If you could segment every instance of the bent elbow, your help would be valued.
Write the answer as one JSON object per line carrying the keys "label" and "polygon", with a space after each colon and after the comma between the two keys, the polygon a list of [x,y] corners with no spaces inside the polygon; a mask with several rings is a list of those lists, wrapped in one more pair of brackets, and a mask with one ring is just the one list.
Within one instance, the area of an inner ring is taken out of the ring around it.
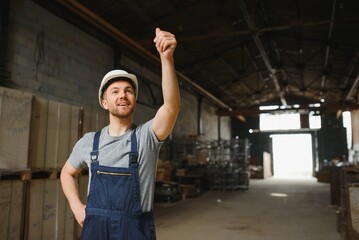
{"label": "bent elbow", "polygon": [[177,115],[181,112],[182,108],[181,103],[179,103],[176,109],[177,113]]}

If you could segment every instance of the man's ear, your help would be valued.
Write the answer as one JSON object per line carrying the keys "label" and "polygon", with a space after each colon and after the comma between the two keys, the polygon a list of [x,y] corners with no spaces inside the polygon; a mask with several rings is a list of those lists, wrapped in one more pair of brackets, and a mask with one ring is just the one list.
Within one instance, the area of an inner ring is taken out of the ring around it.
{"label": "man's ear", "polygon": [[102,99],[101,102],[104,109],[108,110],[108,108],[107,101],[104,99]]}

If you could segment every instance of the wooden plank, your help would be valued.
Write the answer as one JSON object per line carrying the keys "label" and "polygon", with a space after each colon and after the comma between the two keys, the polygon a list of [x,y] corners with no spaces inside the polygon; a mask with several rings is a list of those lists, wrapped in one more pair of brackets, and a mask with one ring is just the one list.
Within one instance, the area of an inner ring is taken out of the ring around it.
{"label": "wooden plank", "polygon": [[46,152],[46,142],[48,115],[48,100],[40,97],[35,97],[33,103],[33,109],[31,121],[31,129],[29,159],[29,164],[30,168],[41,168],[45,166],[45,162],[46,160],[45,156]]}
{"label": "wooden plank", "polygon": [[22,214],[23,194],[23,182],[18,180],[14,180],[10,181],[0,181],[0,217],[1,221],[0,226],[0,239],[20,239],[21,234],[23,233],[22,224],[21,225],[23,216]]}
{"label": "wooden plank", "polygon": [[[79,133],[81,129],[80,129],[82,126],[81,112],[81,108],[79,107],[72,107],[71,110],[71,115],[70,122],[71,120],[70,127],[69,141],[68,148],[68,153],[71,153],[72,151],[73,146],[74,146],[80,137]],[[67,155],[66,159],[66,161],[68,157]]]}
{"label": "wooden plank", "polygon": [[32,95],[21,91],[0,87],[0,160],[0,169],[27,169],[28,163],[29,140],[30,132],[31,106],[32,104]]}
{"label": "wooden plank", "polygon": [[28,239],[43,239],[42,237],[43,221],[42,223],[43,208],[44,202],[43,195],[44,189],[43,180],[35,180],[30,182],[30,189],[29,210],[29,218],[28,235]]}
{"label": "wooden plank", "polygon": [[106,111],[102,110],[97,110],[85,108],[83,111],[83,126],[82,133],[84,134],[88,132],[91,132],[100,130],[107,125],[108,125],[108,115]]}
{"label": "wooden plank", "polygon": [[49,101],[48,120],[47,131],[46,152],[46,160],[44,168],[45,167],[57,167],[59,148],[59,146],[61,143],[59,135],[60,130],[61,114],[61,105],[53,101]]}

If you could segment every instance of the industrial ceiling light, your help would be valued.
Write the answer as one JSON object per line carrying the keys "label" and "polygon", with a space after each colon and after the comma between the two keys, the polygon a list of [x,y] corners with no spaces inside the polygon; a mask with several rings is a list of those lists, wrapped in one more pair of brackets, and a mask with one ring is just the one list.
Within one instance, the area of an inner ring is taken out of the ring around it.
{"label": "industrial ceiling light", "polygon": [[268,106],[259,106],[259,110],[263,111],[268,110],[275,110],[279,109],[279,106],[277,105],[270,105]]}
{"label": "industrial ceiling light", "polygon": [[271,193],[270,195],[274,197],[288,197],[288,194],[284,193]]}

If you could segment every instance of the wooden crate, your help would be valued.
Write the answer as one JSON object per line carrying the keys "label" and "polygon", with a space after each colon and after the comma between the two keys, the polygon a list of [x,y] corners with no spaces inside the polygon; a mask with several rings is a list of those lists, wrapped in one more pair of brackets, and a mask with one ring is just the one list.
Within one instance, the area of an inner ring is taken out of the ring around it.
{"label": "wooden crate", "polygon": [[[0,88],[0,172],[2,176],[0,180],[0,239],[79,239],[82,229],[77,223],[63,193],[59,178],[61,169],[79,138],[86,132],[99,130],[108,124],[108,116],[106,111],[81,108],[10,89]],[[86,203],[88,187],[88,174],[86,170],[78,179],[81,200]]]}
{"label": "wooden crate", "polygon": [[0,169],[26,169],[28,166],[28,154],[29,146],[30,124],[31,113],[32,95],[16,90],[0,87],[0,160]]}
{"label": "wooden crate", "polygon": [[28,239],[44,239],[48,240],[55,239],[74,239],[74,223],[75,219],[61,188],[60,181],[57,179],[37,179],[35,180],[31,180],[30,185],[29,204],[28,212]]}
{"label": "wooden crate", "polygon": [[199,195],[200,191],[196,185],[192,184],[179,184],[179,189],[183,200],[187,198],[195,197]]}
{"label": "wooden crate", "polygon": [[95,132],[100,130],[107,125],[108,125],[108,114],[106,111],[102,110],[90,109],[86,108],[84,109],[83,110],[83,117],[82,115],[83,120],[82,124],[81,135],[83,135],[88,132]]}
{"label": "wooden crate", "polygon": [[79,136],[80,107],[70,105],[38,97],[35,96],[33,106],[31,128],[31,136],[29,158],[30,159],[29,164],[31,169],[44,168],[61,168],[67,159]]}

